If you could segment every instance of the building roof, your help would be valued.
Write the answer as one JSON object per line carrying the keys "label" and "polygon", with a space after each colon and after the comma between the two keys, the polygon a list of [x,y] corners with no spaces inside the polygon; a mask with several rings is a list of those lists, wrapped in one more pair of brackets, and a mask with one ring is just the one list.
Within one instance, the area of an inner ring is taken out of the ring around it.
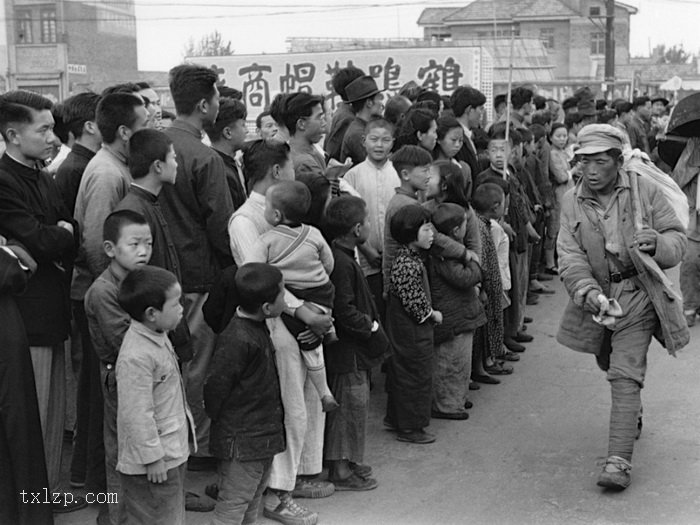
{"label": "building roof", "polygon": [[566,18],[579,17],[580,14],[567,7],[558,0],[477,0],[445,17],[444,22],[468,22],[479,23],[485,21],[491,21],[495,19],[516,19],[524,16],[528,18],[537,17],[562,17]]}
{"label": "building roof", "polygon": [[[426,8],[422,13],[417,23],[422,26],[448,24],[482,24],[486,21],[491,22],[495,20],[542,19],[564,19],[579,18],[586,15],[573,9],[560,0],[475,0],[462,8]],[[617,7],[625,9],[631,14],[636,14],[637,8],[621,2],[615,2]]]}
{"label": "building roof", "polygon": [[418,25],[428,26],[429,25],[441,25],[444,19],[456,11],[462,9],[459,7],[443,7],[439,8],[425,8],[422,12],[417,22]]}

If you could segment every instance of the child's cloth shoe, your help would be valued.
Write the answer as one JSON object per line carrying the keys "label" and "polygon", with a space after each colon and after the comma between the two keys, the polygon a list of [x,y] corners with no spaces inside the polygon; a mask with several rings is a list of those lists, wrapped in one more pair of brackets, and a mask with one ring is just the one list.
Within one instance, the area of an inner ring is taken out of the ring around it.
{"label": "child's cloth shoe", "polygon": [[278,506],[271,510],[264,507],[263,514],[266,518],[277,521],[286,525],[316,525],[318,518],[318,514],[307,509],[296,503],[289,492],[279,496],[280,502]]}
{"label": "child's cloth shoe", "polygon": [[329,394],[322,397],[321,401],[322,407],[323,412],[330,412],[336,409],[340,406],[333,396]]}
{"label": "child's cloth shoe", "polygon": [[318,498],[323,498],[333,495],[335,488],[332,482],[316,479],[297,478],[294,489],[291,494],[291,497],[300,498],[309,498],[313,499]]}
{"label": "child's cloth shoe", "polygon": [[620,491],[625,489],[631,484],[631,477],[630,473],[631,467],[631,463],[627,460],[618,456],[611,456],[607,458],[606,463],[597,481],[597,485],[608,489]]}

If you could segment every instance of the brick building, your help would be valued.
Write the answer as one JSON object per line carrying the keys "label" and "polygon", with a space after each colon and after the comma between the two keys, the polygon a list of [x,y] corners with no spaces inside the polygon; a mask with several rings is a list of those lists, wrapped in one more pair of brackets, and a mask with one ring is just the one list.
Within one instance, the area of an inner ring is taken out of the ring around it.
{"label": "brick building", "polygon": [[[515,37],[540,39],[549,55],[550,63],[555,66],[554,75],[558,81],[572,81],[599,80],[599,66],[605,63],[605,0],[475,0],[463,8],[426,8],[418,19],[418,25],[423,27],[425,39],[439,41],[508,38],[513,30]],[[637,8],[616,1],[615,18],[616,65],[629,64],[630,16],[637,12]]]}
{"label": "brick building", "polygon": [[0,30],[0,88],[9,89],[25,88],[60,99],[66,98],[70,93],[91,89],[98,91],[107,85],[137,79],[136,17],[133,0],[0,0],[0,14],[5,23]]}

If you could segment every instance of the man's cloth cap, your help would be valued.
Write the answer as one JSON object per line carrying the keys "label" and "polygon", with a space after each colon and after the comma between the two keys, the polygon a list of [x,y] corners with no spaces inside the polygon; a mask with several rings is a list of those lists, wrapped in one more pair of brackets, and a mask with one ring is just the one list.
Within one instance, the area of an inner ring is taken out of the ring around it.
{"label": "man's cloth cap", "polygon": [[623,136],[620,130],[608,124],[590,124],[581,129],[577,137],[577,145],[574,151],[576,155],[591,155],[604,152],[613,149],[623,150]]}
{"label": "man's cloth cap", "polygon": [[384,90],[379,89],[373,77],[365,75],[357,78],[347,85],[345,89],[348,103],[350,103],[369,98]]}

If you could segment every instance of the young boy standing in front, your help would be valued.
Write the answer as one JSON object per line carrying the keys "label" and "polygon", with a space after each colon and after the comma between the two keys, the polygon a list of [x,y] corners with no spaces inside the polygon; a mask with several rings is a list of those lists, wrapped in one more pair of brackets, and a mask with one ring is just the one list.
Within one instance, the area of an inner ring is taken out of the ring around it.
{"label": "young boy standing in front", "polygon": [[116,470],[117,462],[117,395],[115,365],[124,336],[129,327],[130,321],[129,316],[118,303],[119,288],[126,275],[137,268],[148,264],[151,256],[151,231],[144,216],[130,210],[111,212],[103,224],[104,251],[111,261],[108,268],[92,283],[85,296],[85,310],[90,336],[95,353],[99,361],[100,380],[103,402],[103,418],[100,422],[103,432],[107,492],[119,494],[119,505],[108,505],[110,521],[112,525],[118,525],[122,501],[120,479]]}
{"label": "young boy standing in front", "polygon": [[285,307],[283,277],[279,269],[264,263],[248,263],[237,270],[235,278],[235,288],[239,303],[235,315],[218,338],[204,388],[205,409],[212,421],[209,450],[219,459],[219,493],[211,525],[252,524],[256,522],[263,492],[267,485],[274,455],[285,449],[284,416],[274,349],[265,320],[280,316]]}
{"label": "young boy standing in front", "polygon": [[323,347],[328,369],[328,381],[334,396],[339,401],[340,407],[327,415],[324,448],[324,459],[329,462],[329,480],[333,482],[336,490],[362,491],[376,488],[378,482],[371,477],[372,468],[363,464],[370,395],[370,372],[373,367],[381,363],[389,349],[389,344],[380,322],[379,313],[362,271],[355,259],[355,248],[365,242],[369,234],[370,227],[366,205],[360,197],[342,196],[330,202],[326,211],[325,232],[328,237],[333,239],[333,253],[335,265],[330,277],[336,289],[334,304],[334,315],[337,326],[339,342]]}
{"label": "young boy standing in front", "polygon": [[175,276],[162,268],[144,266],[133,271],[123,279],[119,295],[119,303],[132,319],[120,349],[116,369],[118,400],[117,424],[119,445],[117,469],[120,473],[125,511],[122,518],[125,523],[151,525],[179,525],[185,523],[185,501],[184,480],[189,451],[188,437],[190,432],[194,435],[194,423],[185,399],[183,383],[176,356],[167,334],[177,326],[183,316],[183,308],[180,302],[181,288]]}

